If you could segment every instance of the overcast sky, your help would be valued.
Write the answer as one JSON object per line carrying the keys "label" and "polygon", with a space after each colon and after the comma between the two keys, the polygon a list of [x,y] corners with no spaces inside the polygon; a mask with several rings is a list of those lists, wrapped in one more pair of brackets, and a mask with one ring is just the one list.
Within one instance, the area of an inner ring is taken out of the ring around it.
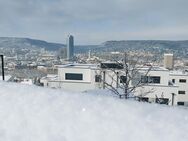
{"label": "overcast sky", "polygon": [[54,42],[65,43],[66,39],[65,39],[68,34],[74,34],[76,44],[99,44],[107,40],[121,40],[154,39],[184,40],[188,39],[188,0],[0,0],[0,37],[26,37]]}

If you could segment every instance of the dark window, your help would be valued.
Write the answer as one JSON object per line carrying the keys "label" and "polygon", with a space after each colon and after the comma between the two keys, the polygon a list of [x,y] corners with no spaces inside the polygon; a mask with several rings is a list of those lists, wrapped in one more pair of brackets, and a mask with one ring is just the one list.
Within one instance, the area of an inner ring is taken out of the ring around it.
{"label": "dark window", "polygon": [[175,83],[175,79],[172,79],[172,82]]}
{"label": "dark window", "polygon": [[179,82],[182,83],[186,83],[186,79],[179,79]]}
{"label": "dark window", "polygon": [[68,80],[83,80],[83,74],[71,73],[66,73],[65,75],[65,79]]}
{"label": "dark window", "polygon": [[178,91],[178,94],[185,94],[185,91]]}
{"label": "dark window", "polygon": [[144,102],[148,102],[149,100],[149,98],[141,97],[137,100]]}
{"label": "dark window", "polygon": [[127,79],[126,80],[126,76],[120,76],[120,83],[126,83]]}
{"label": "dark window", "polygon": [[183,107],[184,103],[185,102],[177,102],[177,105],[182,105]]}
{"label": "dark window", "polygon": [[102,76],[100,75],[95,75],[95,82],[101,82],[102,78]]}
{"label": "dark window", "polygon": [[149,76],[148,79],[148,83],[160,83],[160,77],[156,76]]}
{"label": "dark window", "polygon": [[159,84],[160,82],[160,77],[158,76],[141,76],[141,83],[155,83]]}
{"label": "dark window", "polygon": [[173,86],[174,83],[172,81],[168,81],[168,85],[171,86]]}
{"label": "dark window", "polygon": [[163,104],[164,104],[168,105],[169,101],[169,99],[165,98],[156,98],[156,103]]}
{"label": "dark window", "polygon": [[106,69],[112,68],[115,69],[123,69],[123,64],[121,63],[101,63],[101,68]]}

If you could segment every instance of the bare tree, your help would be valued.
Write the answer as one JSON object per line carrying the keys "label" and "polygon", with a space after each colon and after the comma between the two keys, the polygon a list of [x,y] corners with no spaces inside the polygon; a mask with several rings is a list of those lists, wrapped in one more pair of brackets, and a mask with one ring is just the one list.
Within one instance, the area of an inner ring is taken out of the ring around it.
{"label": "bare tree", "polygon": [[[151,70],[152,69],[152,65],[151,64],[147,64],[139,63],[139,62],[141,58],[139,57],[133,60],[129,59],[127,54],[126,51],[123,55],[123,58],[120,60],[111,60],[115,63],[112,64],[112,62],[110,67],[108,63],[101,63],[101,73],[100,71],[101,77],[102,87],[110,90],[121,98],[125,98],[126,99],[134,96],[132,95],[138,87],[142,87],[148,84],[148,81],[145,81],[146,77],[147,79],[148,74]],[[141,97],[144,95],[140,95],[137,97]],[[108,77],[108,81],[107,79]]]}

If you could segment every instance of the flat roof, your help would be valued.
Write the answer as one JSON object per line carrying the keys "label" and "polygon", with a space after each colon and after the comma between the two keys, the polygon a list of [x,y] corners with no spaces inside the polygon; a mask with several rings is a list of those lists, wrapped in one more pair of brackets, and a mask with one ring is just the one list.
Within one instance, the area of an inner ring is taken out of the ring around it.
{"label": "flat roof", "polygon": [[[169,70],[163,67],[156,66],[154,66],[152,67],[151,68],[151,71],[169,71]],[[138,66],[138,69],[143,70],[148,70],[150,67],[151,66],[146,66],[142,67],[141,65],[140,69]]]}
{"label": "flat roof", "polygon": [[173,54],[169,54],[171,53],[167,54],[163,54],[166,56],[173,56]]}
{"label": "flat roof", "polygon": [[86,69],[89,68],[93,68],[93,69],[97,68],[98,65],[96,64],[66,64],[64,65],[59,65],[58,68],[82,68]]}
{"label": "flat roof", "polygon": [[188,71],[178,70],[172,70],[174,71],[170,71],[170,75],[184,76],[188,76]]}
{"label": "flat roof", "polygon": [[[100,68],[100,65],[98,64],[75,64],[77,63],[73,64],[75,63],[71,64],[58,65],[58,68],[74,68],[89,69],[95,69]],[[151,69],[151,71],[169,71],[169,70],[163,67],[155,66],[154,65]],[[151,67],[149,66],[141,66],[139,67],[138,65],[137,69],[143,70],[147,70]],[[106,61],[105,63],[107,63]]]}

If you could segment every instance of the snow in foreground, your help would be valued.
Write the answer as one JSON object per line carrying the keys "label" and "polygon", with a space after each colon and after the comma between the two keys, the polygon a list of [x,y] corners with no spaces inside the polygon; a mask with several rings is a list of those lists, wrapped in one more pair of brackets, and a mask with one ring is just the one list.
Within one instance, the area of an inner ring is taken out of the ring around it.
{"label": "snow in foreground", "polygon": [[96,95],[95,94],[77,93],[79,94],[63,92],[62,90],[55,90],[15,84],[0,82],[0,140],[5,141],[187,141],[188,137],[188,109],[150,104],[121,100],[111,97]]}

